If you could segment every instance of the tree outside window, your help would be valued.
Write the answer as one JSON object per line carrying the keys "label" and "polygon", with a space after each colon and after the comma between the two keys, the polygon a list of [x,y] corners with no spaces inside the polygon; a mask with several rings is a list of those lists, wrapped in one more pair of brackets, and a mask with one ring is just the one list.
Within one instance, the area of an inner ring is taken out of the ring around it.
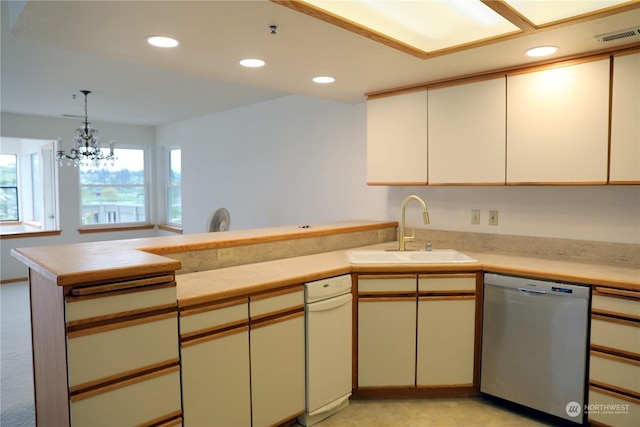
{"label": "tree outside window", "polygon": [[96,168],[89,166],[80,166],[81,214],[81,225],[87,225],[134,223],[147,223],[147,186],[145,170],[144,149],[132,149],[116,148],[114,151],[117,158],[114,164]]}

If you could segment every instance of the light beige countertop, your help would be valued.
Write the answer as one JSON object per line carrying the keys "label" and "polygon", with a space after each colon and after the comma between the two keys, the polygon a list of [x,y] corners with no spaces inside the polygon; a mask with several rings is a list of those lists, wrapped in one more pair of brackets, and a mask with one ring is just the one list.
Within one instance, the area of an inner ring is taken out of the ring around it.
{"label": "light beige countertop", "polygon": [[180,262],[169,258],[137,250],[128,246],[127,241],[111,241],[107,242],[98,242],[34,247],[13,249],[11,253],[14,257],[60,286],[66,286],[126,278],[135,275],[140,276],[173,271],[180,268]]}
{"label": "light beige countertop", "polygon": [[[177,276],[179,306],[184,307],[236,297],[244,297],[250,294],[348,273],[432,273],[469,271],[478,272],[485,271],[554,280],[580,283],[596,286],[610,286],[622,289],[640,291],[640,268],[636,266],[605,264],[581,261],[552,259],[485,252],[462,251],[467,255],[477,259],[478,263],[450,264],[400,264],[352,265],[347,257],[346,250],[325,253],[187,274]],[[358,249],[394,249],[398,243],[389,243]]]}
{"label": "light beige countertop", "polygon": [[230,231],[222,233],[206,233],[82,243],[21,248],[12,249],[11,253],[14,257],[60,286],[79,285],[107,280],[117,280],[123,278],[179,270],[182,264],[180,261],[163,255],[259,243],[310,238],[320,236],[337,235],[367,230],[379,230],[395,226],[396,222],[361,220],[351,220],[305,226],[287,226],[258,229]]}
{"label": "light beige countertop", "polygon": [[[292,226],[220,233],[205,233],[183,236],[171,236],[13,249],[12,255],[60,286],[76,285],[108,280],[178,271],[176,278],[179,304],[183,306],[224,299],[245,296],[249,294],[347,273],[376,273],[485,271],[633,290],[640,291],[640,267],[636,264],[606,263],[558,257],[551,258],[485,251],[460,251],[476,259],[477,263],[455,264],[401,264],[351,265],[346,255],[346,250],[316,249],[316,254],[260,262],[180,274],[181,262],[167,256],[179,252],[200,251],[208,254],[208,249],[286,240],[296,242],[292,250],[297,251],[301,247],[297,242],[313,240],[305,237],[341,235],[351,240],[354,231],[378,230],[378,234],[395,227],[397,223],[361,220],[312,225],[308,228]],[[397,242],[387,242],[365,247],[369,249],[397,249]]]}

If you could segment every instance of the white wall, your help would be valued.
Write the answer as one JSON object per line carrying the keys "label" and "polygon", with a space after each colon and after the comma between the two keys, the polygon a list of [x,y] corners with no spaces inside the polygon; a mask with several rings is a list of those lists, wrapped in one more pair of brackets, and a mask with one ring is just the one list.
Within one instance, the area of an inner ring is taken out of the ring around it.
{"label": "white wall", "polygon": [[225,112],[157,127],[157,144],[162,147],[178,143],[182,146],[182,181],[183,223],[185,233],[204,232],[209,215],[217,208],[224,207],[230,211],[232,230],[285,225],[300,225],[351,219],[384,219],[386,212],[387,188],[366,186],[366,137],[365,132],[366,108],[364,104],[353,106],[299,96],[290,96]]}
{"label": "white wall", "polygon": [[[419,228],[527,236],[564,238],[571,239],[640,244],[640,186],[510,186],[488,187],[438,187],[392,188],[389,194],[390,218],[400,220],[400,205],[408,194],[417,194],[425,199],[430,215],[430,226],[421,225],[420,205],[412,201],[408,206],[407,223]],[[481,209],[481,225],[471,225],[471,209]],[[488,226],[489,210],[498,210],[498,226]]]}
{"label": "white wall", "polygon": [[[10,255],[11,249],[17,247],[30,247],[81,242],[155,236],[156,230],[146,230],[140,231],[79,234],[80,220],[80,201],[78,169],[72,166],[59,167],[59,203],[61,236],[9,239],[0,240],[1,280],[27,277],[27,270],[25,266]],[[3,112],[1,116],[1,133],[3,137],[52,140],[62,137],[62,148],[68,152],[72,147],[74,130],[82,124],[76,119],[54,118],[22,115]],[[155,153],[155,127],[111,124],[94,122],[92,125],[99,130],[101,138],[105,144],[112,140],[116,140],[116,146],[123,146],[127,144],[134,144],[148,147],[152,164]],[[155,192],[150,200],[153,208],[155,201]],[[152,224],[156,210],[152,208]]]}

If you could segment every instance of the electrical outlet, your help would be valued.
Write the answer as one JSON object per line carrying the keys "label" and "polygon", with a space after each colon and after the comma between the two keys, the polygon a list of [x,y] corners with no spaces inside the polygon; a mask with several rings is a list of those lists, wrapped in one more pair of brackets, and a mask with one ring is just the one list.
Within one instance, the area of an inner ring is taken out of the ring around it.
{"label": "electrical outlet", "polygon": [[479,225],[480,223],[480,210],[478,209],[474,209],[470,212],[472,212],[471,217],[471,224],[475,225]]}
{"label": "electrical outlet", "polygon": [[217,258],[219,261],[222,260],[229,260],[233,258],[233,248],[223,248],[217,250]]}
{"label": "electrical outlet", "polygon": [[498,224],[498,211],[496,210],[490,210],[489,213],[489,225],[497,226]]}

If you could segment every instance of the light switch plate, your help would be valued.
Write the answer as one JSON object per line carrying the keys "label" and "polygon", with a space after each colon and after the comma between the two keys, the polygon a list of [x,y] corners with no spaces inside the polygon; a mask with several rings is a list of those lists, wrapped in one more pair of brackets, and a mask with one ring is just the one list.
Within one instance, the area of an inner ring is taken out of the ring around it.
{"label": "light switch plate", "polygon": [[497,226],[498,224],[498,211],[496,210],[490,210],[489,213],[489,225]]}
{"label": "light switch plate", "polygon": [[471,224],[475,225],[479,225],[480,223],[480,210],[478,209],[472,209],[471,220]]}

